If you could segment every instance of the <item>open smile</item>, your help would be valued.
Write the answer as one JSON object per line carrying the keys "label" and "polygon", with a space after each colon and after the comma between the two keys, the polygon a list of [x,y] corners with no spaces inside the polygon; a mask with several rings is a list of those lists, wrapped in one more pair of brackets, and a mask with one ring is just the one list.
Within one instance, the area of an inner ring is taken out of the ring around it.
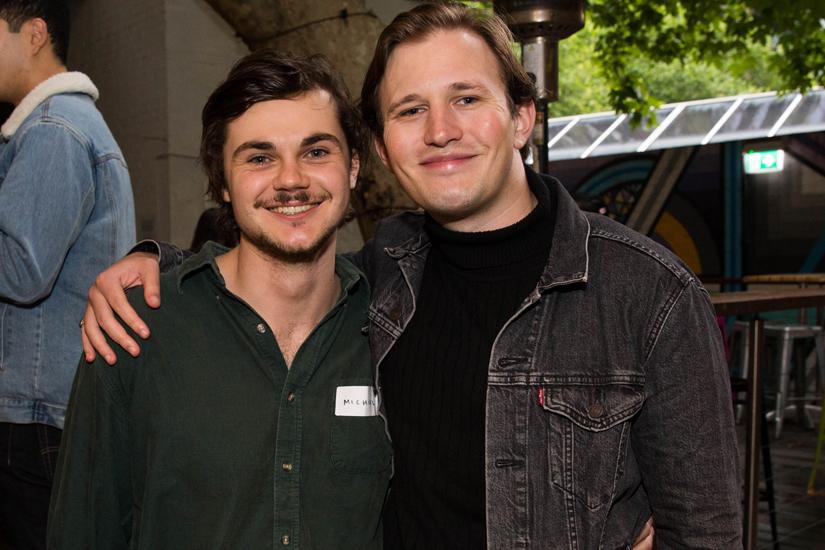
{"label": "open smile", "polygon": [[308,211],[312,209],[317,206],[317,202],[312,204],[297,205],[281,206],[271,207],[266,209],[272,212],[284,215],[295,215],[303,213]]}

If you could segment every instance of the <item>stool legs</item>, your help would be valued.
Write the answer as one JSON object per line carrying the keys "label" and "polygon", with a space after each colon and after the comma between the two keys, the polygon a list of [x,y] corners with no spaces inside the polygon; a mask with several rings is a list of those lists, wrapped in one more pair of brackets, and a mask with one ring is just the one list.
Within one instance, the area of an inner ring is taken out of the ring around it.
{"label": "stool legs", "polygon": [[779,438],[781,435],[785,412],[788,396],[790,380],[791,362],[793,350],[793,341],[787,333],[782,335],[779,350],[780,362],[779,385],[776,398],[774,417],[775,425],[775,437]]}
{"label": "stool legs", "polygon": [[825,388],[823,388],[823,398],[820,413],[818,435],[816,450],[813,464],[807,487],[807,495],[816,495],[815,483],[817,471],[822,454],[823,446],[825,443]]}

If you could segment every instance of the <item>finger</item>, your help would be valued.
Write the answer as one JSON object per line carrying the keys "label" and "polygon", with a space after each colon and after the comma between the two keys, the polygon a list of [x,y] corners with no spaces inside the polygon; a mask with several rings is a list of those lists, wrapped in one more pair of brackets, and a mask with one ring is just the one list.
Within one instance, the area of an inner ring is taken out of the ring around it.
{"label": "finger", "polygon": [[642,531],[634,543],[633,550],[652,550],[655,530],[652,521],[651,517],[645,524]]}
{"label": "finger", "polygon": [[[109,280],[101,274],[96,280],[95,284],[90,291],[90,299],[99,323],[108,336],[135,357],[139,352],[139,348],[132,338],[128,336],[122,326],[124,324],[143,338],[149,338],[149,328],[137,314],[129,302],[119,280]],[[92,302],[92,290],[96,290],[95,295],[100,297],[99,301]],[[113,310],[121,320],[120,322],[112,315]],[[132,344],[131,348],[123,344]]]}
{"label": "finger", "polygon": [[97,322],[94,311],[91,305],[91,295],[90,301],[84,314],[82,330],[84,341],[88,341],[94,353],[99,354],[108,364],[113,365],[116,361],[116,357],[114,353],[100,329]]}
{"label": "finger", "polygon": [[93,315],[87,315],[84,326],[86,333],[95,349],[103,356],[107,363],[112,364],[116,363],[116,357],[101,330],[105,332],[112,341],[134,356],[139,355],[139,346],[132,337],[128,334],[114,314],[104,296],[98,291],[96,287],[92,287],[89,292],[89,300]]}
{"label": "finger", "polygon": [[147,271],[140,274],[144,285],[144,300],[151,308],[159,308],[161,304],[160,291],[160,271],[157,261],[153,260],[147,265]]}
{"label": "finger", "polygon": [[[84,358],[86,362],[91,363],[93,362],[96,356],[96,353],[94,348],[86,335],[84,328],[85,322],[85,313],[84,318],[80,327],[81,338]],[[89,306],[87,304],[87,311],[89,310]]]}

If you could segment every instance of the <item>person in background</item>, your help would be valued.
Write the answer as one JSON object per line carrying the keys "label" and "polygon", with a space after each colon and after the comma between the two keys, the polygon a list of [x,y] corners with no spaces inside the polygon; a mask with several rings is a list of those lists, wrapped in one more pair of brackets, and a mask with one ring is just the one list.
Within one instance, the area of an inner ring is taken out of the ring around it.
{"label": "person in background", "polygon": [[237,231],[222,214],[223,210],[219,207],[212,207],[204,210],[198,220],[193,236],[192,242],[189,248],[193,253],[197,253],[207,241],[212,241],[229,248],[235,247],[238,243],[238,236]]}
{"label": "person in background", "polygon": [[86,75],[66,70],[69,30],[69,11],[65,0],[0,0],[0,101],[15,106],[0,129],[0,325],[0,534],[12,547],[27,550],[44,548],[49,497],[69,393],[81,347],[75,331],[83,311],[87,289],[99,271],[127,251],[135,239],[133,196],[127,169],[122,153],[95,104],[99,91]]}

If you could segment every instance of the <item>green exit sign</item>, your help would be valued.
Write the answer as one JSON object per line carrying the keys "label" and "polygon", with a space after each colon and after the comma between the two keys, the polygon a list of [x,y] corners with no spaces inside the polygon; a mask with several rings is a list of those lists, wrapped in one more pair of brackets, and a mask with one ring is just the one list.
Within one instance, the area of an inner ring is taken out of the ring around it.
{"label": "green exit sign", "polygon": [[766,151],[749,151],[743,155],[744,161],[745,173],[750,174],[757,174],[775,172],[783,170],[784,162],[784,150],[768,150]]}

